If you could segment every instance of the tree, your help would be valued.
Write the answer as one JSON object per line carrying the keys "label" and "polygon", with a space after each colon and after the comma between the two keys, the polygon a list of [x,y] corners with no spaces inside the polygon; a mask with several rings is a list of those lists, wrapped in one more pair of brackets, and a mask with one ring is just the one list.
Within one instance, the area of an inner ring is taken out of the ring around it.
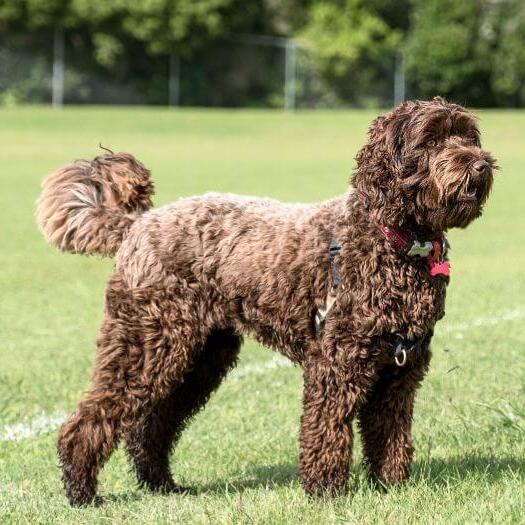
{"label": "tree", "polygon": [[[105,101],[119,101],[120,93],[114,87],[112,96],[108,95],[110,81],[114,79],[138,96],[125,98],[133,102],[166,103],[167,55],[176,54],[186,64],[195,65],[192,73],[186,68],[186,100],[195,104],[207,99],[217,104],[279,104],[282,97],[282,51],[238,46],[239,35],[253,33],[295,38],[307,52],[297,52],[298,87],[312,105],[375,105],[392,100],[394,57],[400,51],[404,52],[410,97],[427,98],[439,94],[461,103],[480,105],[525,105],[525,1],[518,0],[304,0],[0,0],[0,67],[11,72],[2,79],[1,92],[11,100],[47,100],[53,31],[57,28],[66,30],[66,62],[69,66],[66,82],[76,82],[74,102],[93,101],[90,93],[102,93]],[[226,92],[228,83],[237,87]]]}
{"label": "tree", "polygon": [[339,0],[333,1],[319,0],[312,3],[309,9],[306,25],[300,34],[306,41],[317,61],[319,69],[327,84],[333,87],[344,101],[362,104],[369,98],[372,104],[377,104],[377,87],[383,85],[381,77],[385,69],[391,69],[393,62],[393,53],[400,41],[401,33],[398,29],[390,26],[385,19],[381,17],[380,12],[385,3],[378,1],[366,2],[359,0]]}
{"label": "tree", "polygon": [[166,54],[174,51],[180,54],[189,56],[193,50],[229,31],[231,20],[236,20],[234,12],[242,7],[242,0],[44,0],[3,0],[0,6],[0,24],[6,29],[33,31],[52,30],[57,27],[86,32],[94,36],[93,43],[103,62],[123,48],[118,44],[131,40],[142,42],[153,55]]}
{"label": "tree", "polygon": [[498,105],[521,106],[525,105],[525,4],[520,0],[512,0],[494,5],[495,33],[497,34],[498,44],[492,55],[493,59],[492,76],[491,84],[497,98]]}
{"label": "tree", "polygon": [[491,50],[494,45],[490,4],[489,0],[471,0],[467,2],[459,2],[455,0],[415,0],[411,21],[411,27],[405,48],[407,71],[412,93],[419,98],[430,98],[436,95],[442,95],[458,102],[481,106],[494,104],[495,100],[491,88]]}

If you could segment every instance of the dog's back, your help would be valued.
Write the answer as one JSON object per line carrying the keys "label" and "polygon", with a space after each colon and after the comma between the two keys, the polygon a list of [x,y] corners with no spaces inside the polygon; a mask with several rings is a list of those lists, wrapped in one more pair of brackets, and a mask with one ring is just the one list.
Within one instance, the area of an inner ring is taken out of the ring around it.
{"label": "dog's back", "polygon": [[262,298],[279,290],[283,296],[306,291],[308,277],[326,256],[331,230],[343,213],[343,197],[312,204],[283,203],[272,199],[214,193],[181,199],[157,209],[150,210],[153,187],[148,170],[129,153],[104,154],[91,161],[78,161],[57,171],[45,179],[37,213],[39,224],[47,240],[67,252],[116,256],[116,268],[124,286],[131,289],[159,286],[169,277],[227,298],[238,297]]}
{"label": "dog's back", "polygon": [[201,196],[180,199],[170,204],[143,214],[131,226],[117,254],[117,269],[130,287],[144,286],[161,281],[168,275],[177,275],[191,281],[209,284],[225,296],[249,295],[256,288],[269,286],[277,279],[283,279],[283,272],[292,272],[303,269],[308,264],[303,259],[303,245],[312,243],[318,236],[313,233],[321,214],[336,217],[341,210],[342,199],[334,199],[327,202],[311,204],[299,204],[283,203],[275,200],[229,194],[209,193]]}

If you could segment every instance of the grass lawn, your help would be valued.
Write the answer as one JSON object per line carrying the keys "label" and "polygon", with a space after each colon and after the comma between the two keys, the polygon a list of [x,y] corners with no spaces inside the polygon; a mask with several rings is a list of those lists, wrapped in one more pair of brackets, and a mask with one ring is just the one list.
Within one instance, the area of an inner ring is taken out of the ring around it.
{"label": "grass lawn", "polygon": [[114,454],[100,477],[99,492],[107,501],[101,508],[71,509],[63,493],[55,452],[56,425],[87,389],[98,327],[102,316],[104,284],[111,272],[112,261],[61,254],[45,244],[36,228],[33,213],[41,177],[74,158],[95,156],[99,142],[115,150],[130,150],[152,170],[157,189],[156,204],[211,190],[262,195],[294,201],[313,201],[344,192],[356,152],[375,113],[364,111],[285,114],[279,112],[93,108],[64,109],[22,108],[0,110],[0,518],[2,523],[432,523],[525,523],[525,209],[524,202],[525,112],[479,112],[484,144],[498,159],[501,167],[484,217],[467,230],[450,232],[452,272],[445,319],[439,324],[434,341],[432,367],[417,400],[414,427],[416,450],[413,476],[407,485],[383,493],[371,487],[361,466],[358,438],[348,495],[332,500],[313,500],[304,496],[297,477],[297,439],[301,402],[301,372],[248,340],[241,355],[241,362],[184,435],[171,460],[176,480],[195,489],[195,496],[155,496],[137,489],[121,449]]}

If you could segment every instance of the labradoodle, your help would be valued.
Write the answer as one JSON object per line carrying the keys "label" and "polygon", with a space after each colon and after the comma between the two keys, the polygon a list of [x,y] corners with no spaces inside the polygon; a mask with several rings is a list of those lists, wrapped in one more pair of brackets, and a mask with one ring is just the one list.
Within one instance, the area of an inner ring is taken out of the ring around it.
{"label": "labradoodle", "polygon": [[359,152],[349,191],[345,195],[317,204],[287,204],[268,199],[213,193],[183,199],[151,211],[153,187],[148,170],[130,154],[104,154],[91,161],[77,161],[45,178],[38,204],[38,223],[47,240],[64,251],[117,257],[115,271],[107,284],[104,319],[100,332],[91,388],[59,432],[58,449],[66,492],[72,505],[89,504],[95,497],[98,473],[122,437],[140,484],[152,490],[181,492],[170,471],[169,455],[191,417],[199,411],[235,365],[244,333],[279,351],[304,370],[303,413],[300,426],[300,477],[308,494],[336,493],[345,487],[352,450],[352,420],[357,417],[366,462],[373,478],[388,485],[408,479],[412,457],[411,424],[416,391],[428,368],[434,324],[444,315],[445,292],[450,277],[445,232],[452,227],[464,228],[481,214],[493,181],[494,158],[480,147],[480,135],[474,117],[461,106],[437,99],[406,102],[372,122],[366,143]]}

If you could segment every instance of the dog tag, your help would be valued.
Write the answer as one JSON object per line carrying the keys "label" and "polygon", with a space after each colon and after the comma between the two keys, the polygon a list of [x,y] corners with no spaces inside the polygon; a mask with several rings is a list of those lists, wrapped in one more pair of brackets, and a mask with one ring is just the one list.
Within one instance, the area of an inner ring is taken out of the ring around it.
{"label": "dog tag", "polygon": [[424,257],[428,257],[433,248],[433,244],[429,241],[422,243],[416,240],[414,240],[412,245],[410,249],[407,253],[408,256],[415,256]]}
{"label": "dog tag", "polygon": [[435,276],[439,275],[450,276],[450,263],[447,261],[438,262],[436,261],[429,261],[429,271],[431,276]]}

